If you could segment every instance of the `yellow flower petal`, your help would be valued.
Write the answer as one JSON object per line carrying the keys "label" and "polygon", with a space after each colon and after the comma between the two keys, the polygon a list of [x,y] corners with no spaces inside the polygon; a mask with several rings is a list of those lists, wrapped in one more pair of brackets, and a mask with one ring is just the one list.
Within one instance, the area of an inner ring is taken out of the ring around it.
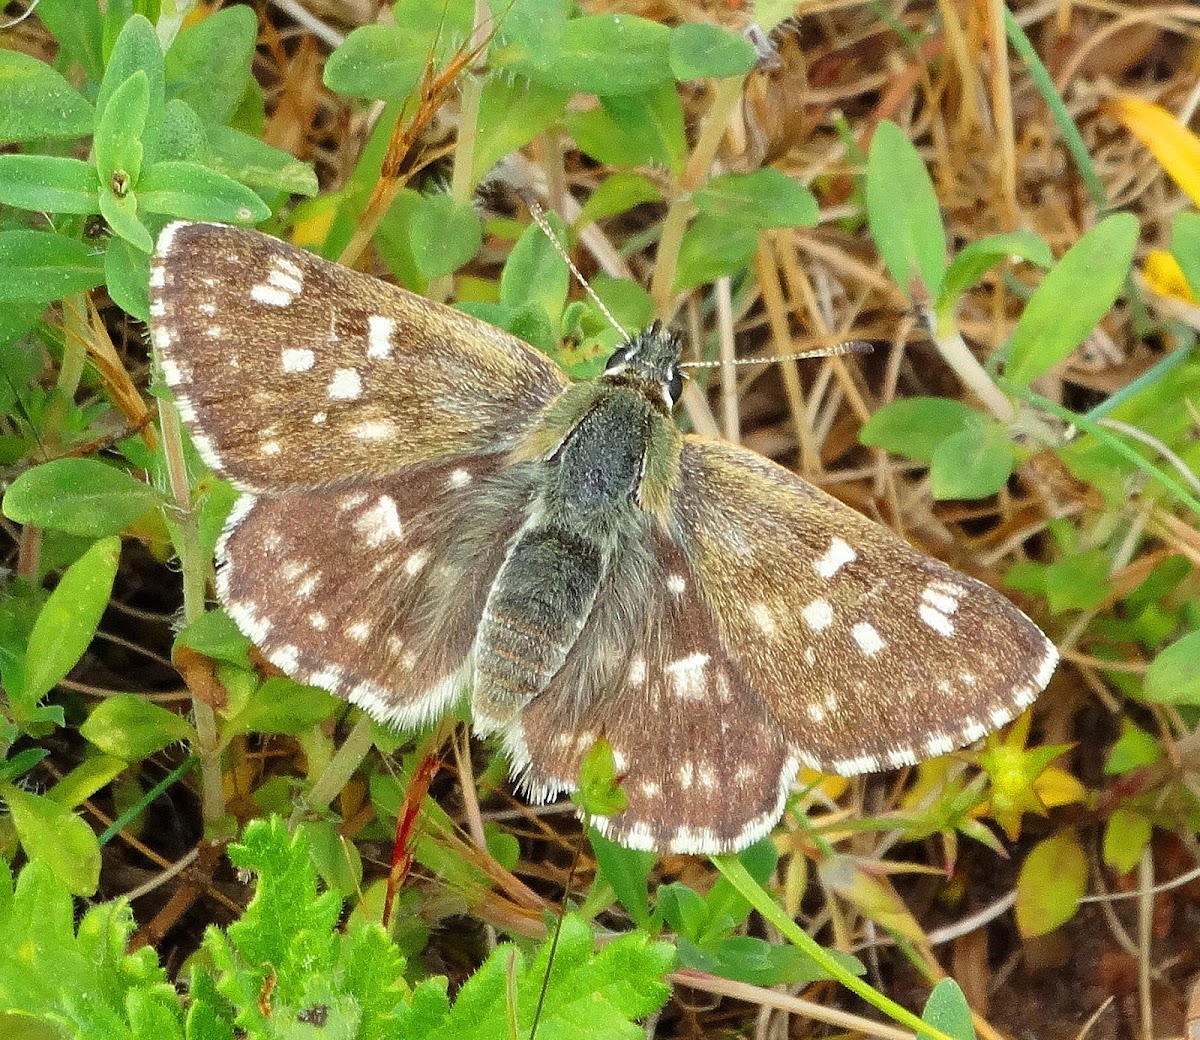
{"label": "yellow flower petal", "polygon": [[1162,296],[1177,298],[1194,305],[1196,300],[1176,259],[1171,253],[1163,250],[1152,250],[1146,256],[1143,272],[1147,282],[1155,292]]}
{"label": "yellow flower petal", "polygon": [[1109,102],[1105,109],[1121,122],[1149,149],[1171,178],[1196,204],[1200,206],[1200,139],[1177,120],[1170,112],[1159,106],[1130,95],[1123,95]]}

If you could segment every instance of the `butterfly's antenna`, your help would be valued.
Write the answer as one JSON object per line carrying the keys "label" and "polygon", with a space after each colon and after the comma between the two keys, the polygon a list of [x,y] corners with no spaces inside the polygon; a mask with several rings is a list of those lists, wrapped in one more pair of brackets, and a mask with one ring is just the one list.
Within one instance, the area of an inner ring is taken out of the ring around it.
{"label": "butterfly's antenna", "polygon": [[607,306],[589,284],[572,260],[563,244],[559,240],[556,233],[547,220],[539,202],[526,196],[525,201],[529,208],[532,218],[550,241],[560,256],[568,266],[575,278],[608,321],[623,337],[627,343],[631,338],[627,330],[620,324]]}
{"label": "butterfly's antenna", "polygon": [[785,355],[738,359],[728,362],[720,360],[708,361],[685,361],[678,366],[682,369],[695,368],[710,368],[721,367],[727,363],[737,366],[770,364],[779,361],[802,360],[843,356],[849,354],[864,354],[871,353],[873,349],[872,344],[859,340],[852,340],[826,347]]}
{"label": "butterfly's antenna", "polygon": [[32,15],[40,3],[40,0],[34,0],[27,9],[16,17],[8,22],[0,23],[0,31],[7,30],[12,28]]}

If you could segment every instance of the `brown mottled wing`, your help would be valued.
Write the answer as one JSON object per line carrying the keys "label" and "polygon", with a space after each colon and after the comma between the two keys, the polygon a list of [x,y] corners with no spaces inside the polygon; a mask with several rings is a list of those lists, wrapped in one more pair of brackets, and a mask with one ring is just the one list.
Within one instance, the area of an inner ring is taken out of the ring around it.
{"label": "brown mottled wing", "polygon": [[968,744],[1017,715],[1046,686],[1058,658],[1054,647],[1031,621],[998,592],[913,549],[896,536],[766,459],[730,445],[689,435],[682,451],[680,480],[671,505],[671,525],[719,627],[720,641],[747,685],[767,703],[799,761],[823,771],[849,775],[904,765]]}
{"label": "brown mottled wing", "polygon": [[601,734],[611,743],[628,805],[621,814],[593,820],[603,834],[632,848],[714,855],[740,849],[769,832],[780,817],[798,765],[767,705],[749,686],[722,647],[712,617],[677,548],[662,537],[647,533],[641,544],[626,544],[601,588],[593,611],[561,671],[505,734],[505,745],[522,788],[538,801],[575,788],[582,758]]}
{"label": "brown mottled wing", "polygon": [[205,460],[242,489],[265,492],[314,487],[369,475],[381,476],[414,464],[509,450],[568,381],[552,362],[515,338],[487,324],[353,270],[329,262],[259,232],[220,225],[176,223],[162,232],[152,266],[151,303],[153,338],[165,378]]}
{"label": "brown mottled wing", "polygon": [[497,474],[501,459],[489,457],[417,466],[400,475],[361,480],[352,486],[273,497],[241,496],[218,548],[218,594],[231,617],[277,667],[296,680],[321,687],[355,703],[380,720],[408,729],[436,719],[462,692],[469,654],[488,590],[502,559],[507,541],[521,521],[529,487],[527,470],[518,466]]}

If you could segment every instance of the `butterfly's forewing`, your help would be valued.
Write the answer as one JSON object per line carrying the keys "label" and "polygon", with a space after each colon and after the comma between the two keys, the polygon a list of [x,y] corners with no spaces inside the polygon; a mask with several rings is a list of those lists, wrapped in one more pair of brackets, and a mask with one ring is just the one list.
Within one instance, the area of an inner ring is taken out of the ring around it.
{"label": "butterfly's forewing", "polygon": [[851,775],[910,764],[970,743],[1020,713],[1047,684],[1058,657],[1052,643],[1004,595],[914,550],[896,536],[767,460],[735,446],[690,436],[684,440],[679,483],[672,502],[672,526],[718,624],[721,639],[749,686],[766,700],[800,762],[823,771]]}
{"label": "butterfly's forewing", "polygon": [[524,343],[487,324],[254,231],[219,225],[182,223],[169,226],[159,241],[150,279],[153,338],[165,377],[206,461],[245,490],[270,492],[314,487],[384,475],[420,463],[506,451],[518,442],[542,408],[568,384],[558,367]]}
{"label": "butterfly's forewing", "polygon": [[[528,490],[521,467],[497,475],[500,461],[495,455],[413,467],[399,475],[356,481],[352,486],[270,497],[242,496],[218,548],[218,593],[232,619],[260,646],[269,660],[291,677],[345,697],[380,719],[408,730],[435,719],[460,695],[467,677],[465,668],[490,584],[502,560],[505,546],[519,523]],[[477,493],[484,481],[491,485],[486,496]]]}
{"label": "butterfly's forewing", "polygon": [[520,784],[537,801],[574,788],[583,757],[601,734],[610,742],[628,806],[620,815],[593,820],[604,835],[633,848],[705,854],[738,850],[767,833],[779,818],[798,764],[764,700],[750,688],[721,644],[715,623],[681,554],[661,532],[648,531],[626,543],[605,582],[579,641],[547,689],[527,706],[506,739],[514,770],[524,770]]}

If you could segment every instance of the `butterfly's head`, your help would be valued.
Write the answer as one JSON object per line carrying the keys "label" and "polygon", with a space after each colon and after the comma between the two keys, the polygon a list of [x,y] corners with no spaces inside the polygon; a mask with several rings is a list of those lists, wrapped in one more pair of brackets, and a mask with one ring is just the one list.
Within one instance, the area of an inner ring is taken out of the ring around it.
{"label": "butterfly's head", "polygon": [[657,321],[652,325],[617,348],[607,362],[604,374],[606,379],[637,386],[653,399],[662,399],[668,413],[673,410],[682,393],[683,375],[680,369],[681,345],[677,334]]}

